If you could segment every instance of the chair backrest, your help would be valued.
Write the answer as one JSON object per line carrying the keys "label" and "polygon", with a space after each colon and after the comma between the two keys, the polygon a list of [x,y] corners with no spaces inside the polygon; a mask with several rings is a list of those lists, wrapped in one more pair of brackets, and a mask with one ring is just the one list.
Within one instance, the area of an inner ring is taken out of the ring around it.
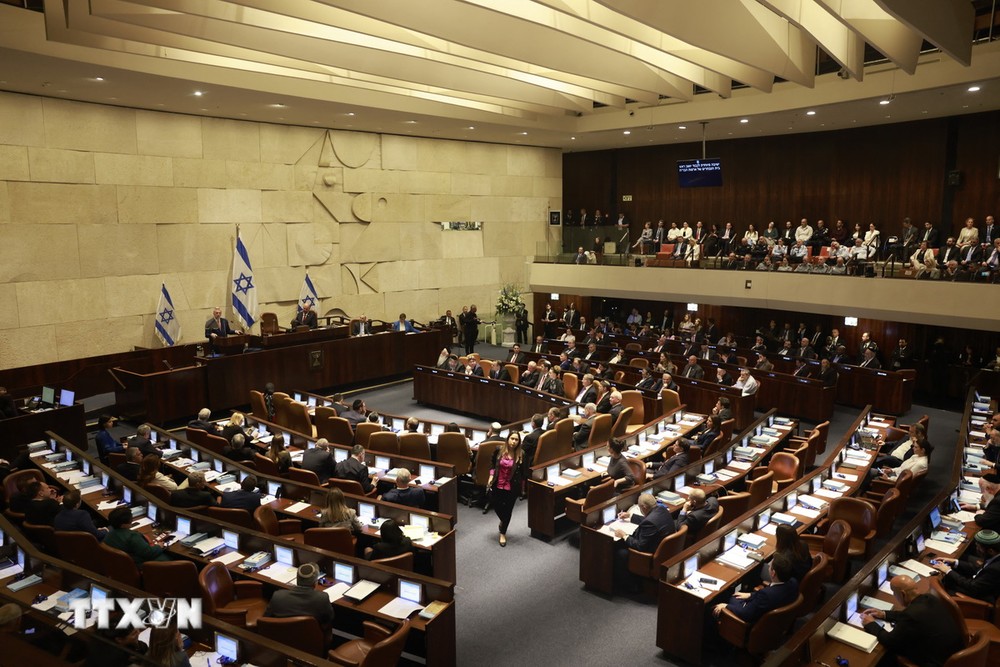
{"label": "chair backrest", "polygon": [[632,472],[636,485],[642,485],[645,481],[645,464],[643,460],[639,459],[627,459],[627,462]]}
{"label": "chair backrest", "polygon": [[877,511],[871,503],[861,499],[850,497],[841,497],[831,501],[829,512],[830,520],[843,519],[850,524],[853,537],[857,539],[870,540],[877,528]]}
{"label": "chair backrest", "polygon": [[253,460],[256,470],[266,475],[279,476],[280,472],[276,463],[266,456],[257,452],[253,458]]}
{"label": "chair backrest", "polygon": [[813,565],[799,584],[799,591],[803,599],[802,605],[796,614],[800,617],[814,610],[822,591],[821,586],[825,579],[827,569],[829,565],[829,556],[822,552],[813,556]]}
{"label": "chair backrest", "polygon": [[814,429],[817,434],[816,455],[823,453],[825,451],[827,444],[830,425],[830,420],[819,423]]}
{"label": "chair backrest", "polygon": [[485,360],[481,359],[479,362],[481,367],[483,371],[484,377],[489,377],[493,367],[494,363],[498,363],[490,360]]}
{"label": "chair backrest", "polygon": [[654,578],[658,578],[658,573],[656,570],[660,565],[679,553],[683,549],[687,539],[688,525],[685,524],[671,534],[663,538],[657,547],[653,555],[653,572]]}
{"label": "chair backrest", "polygon": [[[725,434],[721,432],[710,442],[702,456],[706,458],[715,455],[729,441]],[[689,459],[692,461],[695,459]]]}
{"label": "chair backrest", "polygon": [[633,409],[632,407],[625,407],[620,413],[612,428],[612,432],[611,437],[616,438],[623,438],[626,434],[626,430],[631,420]]}
{"label": "chair backrest", "polygon": [[578,392],[579,392],[579,379],[575,373],[571,372],[565,372],[562,376],[565,397],[570,400],[575,400]]}
{"label": "chair backrest", "polygon": [[249,394],[250,398],[251,414],[259,418],[269,420],[270,416],[267,410],[263,393],[257,390],[250,390]]}
{"label": "chair backrest", "polygon": [[748,507],[758,507],[767,497],[771,495],[774,476],[774,471],[770,470],[766,473],[750,482],[748,489],[750,496],[748,503]]}
{"label": "chair backrest", "polygon": [[143,490],[163,502],[169,504],[170,500],[170,491],[164,486],[157,484],[149,484],[144,486],[143,485]]}
{"label": "chair backrest", "polygon": [[225,438],[212,434],[206,433],[204,440],[204,447],[216,454],[222,455],[229,443]]}
{"label": "chair backrest", "polygon": [[285,477],[293,481],[314,486],[320,486],[321,484],[318,476],[314,471],[301,468],[292,467],[285,473]]}
{"label": "chair backrest", "polygon": [[704,526],[696,533],[689,535],[691,545],[709,535],[717,529],[722,519],[725,509],[721,505],[715,515],[706,522]]}
{"label": "chair backrest", "polygon": [[140,573],[132,557],[123,551],[106,545],[102,543],[99,547],[105,564],[106,575],[112,579],[133,587],[141,587],[141,580]]}
{"label": "chair backrest", "polygon": [[596,414],[591,426],[591,430],[588,441],[588,447],[607,443],[610,437],[612,425],[612,416],[609,414]]}
{"label": "chair backrest", "polygon": [[950,615],[963,636],[969,636],[969,632],[966,620],[960,608],[953,597],[944,589],[941,583],[941,577],[929,577],[929,592],[935,595],[940,599],[947,609]]}
{"label": "chair backrest", "polygon": [[556,434],[556,452],[557,456],[563,456],[573,453],[573,437],[575,422],[569,418],[565,418],[557,421],[554,429]]}
{"label": "chair backrest", "polygon": [[643,357],[634,357],[628,361],[628,365],[632,367],[639,368],[649,368],[649,360]]}
{"label": "chair backrest", "polygon": [[515,364],[505,364],[505,367],[511,379],[510,381],[516,383],[518,382],[520,374],[520,368]]}
{"label": "chair backrest", "polygon": [[190,441],[195,444],[204,446],[205,445],[208,434],[205,430],[188,426],[185,430],[186,438]]}
{"label": "chair backrest", "polygon": [[22,529],[30,541],[47,553],[52,555],[56,555],[56,547],[54,537],[55,532],[53,527],[49,525],[39,524],[33,524],[26,521],[22,525]]}
{"label": "chair backrest", "polygon": [[429,443],[427,435],[423,433],[405,433],[399,436],[398,446],[400,455],[418,459],[430,460],[431,456]]}
{"label": "chair backrest", "polygon": [[397,569],[412,572],[414,565],[414,556],[413,552],[407,552],[393,557],[372,560],[373,563],[377,563]]}
{"label": "chair backrest", "polygon": [[84,569],[106,576],[106,568],[100,548],[100,544],[96,537],[89,533],[81,531],[57,531],[54,536],[57,553],[61,559],[74,564]]}
{"label": "chair backrest", "polygon": [[27,479],[32,479],[40,482],[44,482],[44,477],[40,470],[32,468],[14,472],[8,475],[4,480],[3,486],[5,495],[5,499],[9,502],[11,498],[17,491],[17,485],[20,480]]}
{"label": "chair backrest", "polygon": [[641,391],[637,390],[626,390],[621,392],[622,396],[621,404],[627,408],[633,409],[628,422],[629,425],[644,424],[644,405]]}
{"label": "chair backrest", "polygon": [[769,611],[765,614],[752,625],[748,635],[746,649],[752,655],[760,656],[772,650],[781,644],[782,640],[795,618],[796,614],[802,603],[803,597],[801,593],[792,603]]}
{"label": "chair backrest", "polygon": [[274,422],[286,428],[290,428],[290,406],[293,401],[290,396],[282,392],[274,392],[272,399],[272,403],[275,409]]}
{"label": "chair backrest", "polygon": [[205,611],[209,615],[214,615],[217,611],[230,603],[234,597],[234,585],[228,569],[219,562],[209,562],[199,573],[198,580]]}
{"label": "chair backrest", "polygon": [[726,442],[732,439],[733,432],[735,425],[735,418],[729,418],[731,419],[724,420],[721,424],[720,431],[725,437]]}
{"label": "chair backrest", "polygon": [[904,470],[897,477],[894,487],[899,492],[901,499],[901,504],[906,504],[910,494],[916,483],[916,478],[910,470]]}
{"label": "chair backrest", "polygon": [[[492,464],[492,458],[496,450],[500,443],[493,441],[481,443],[476,457],[474,481],[475,486],[480,487],[485,487],[489,479],[489,474]],[[539,440],[539,446],[536,452],[536,463],[538,463],[538,452],[541,448],[541,437]]]}
{"label": "chair backrest", "polygon": [[317,437],[326,438],[329,442],[349,447],[354,444],[355,435],[350,423],[347,419],[340,417],[327,417],[324,419],[317,419],[316,426]]}
{"label": "chair backrest", "polygon": [[198,570],[193,562],[184,560],[174,561],[151,561],[144,564],[142,570],[144,590],[158,597],[200,598],[201,594],[198,579]]}
{"label": "chair backrest", "polygon": [[891,488],[885,494],[877,511],[877,527],[876,538],[880,538],[887,537],[891,532],[896,519],[903,508],[902,503],[902,497],[897,488]]}
{"label": "chair backrest", "polygon": [[990,634],[984,630],[976,631],[970,638],[968,644],[965,648],[954,654],[944,663],[944,667],[985,667],[988,663],[990,645]]}
{"label": "chair backrest", "polygon": [[835,582],[842,582],[846,575],[849,556],[849,550],[852,532],[850,524],[843,519],[836,519],[831,522],[822,543],[822,552],[829,556],[832,570],[832,577]]}
{"label": "chair backrest", "polygon": [[662,414],[666,415],[672,411],[680,407],[679,393],[675,390],[667,389],[662,389],[661,392]]}
{"label": "chair backrest", "polygon": [[613,381],[616,383],[621,383],[624,378],[625,374],[624,370],[619,370],[615,372]]}
{"label": "chair backrest", "polygon": [[641,351],[641,345],[636,342],[630,342],[625,345],[624,349],[627,351],[637,352]]}
{"label": "chair backrest", "polygon": [[410,629],[409,621],[404,620],[397,630],[381,641],[373,645],[359,667],[379,667],[396,665],[399,661]]}
{"label": "chair backrest", "polygon": [[309,436],[313,435],[314,431],[311,418],[308,411],[308,407],[304,403],[293,402],[288,405],[288,416],[289,422],[288,427],[292,430]]}
{"label": "chair backrest", "polygon": [[614,479],[608,478],[608,479],[590,488],[587,493],[583,506],[583,512],[586,512],[590,508],[609,500],[615,495],[614,486]]}
{"label": "chair backrest", "polygon": [[456,475],[465,475],[471,470],[470,450],[466,436],[461,433],[447,432],[438,435],[436,455],[439,462],[454,465]]}
{"label": "chair backrest", "polygon": [[254,511],[253,518],[255,523],[256,529],[273,536],[279,535],[280,531],[278,521],[273,509],[263,504]]}
{"label": "chair backrest", "polygon": [[365,495],[364,489],[357,480],[350,480],[335,478],[330,478],[327,483],[327,486],[339,488],[346,494],[361,496]]}
{"label": "chair backrest", "polygon": [[[534,460],[534,466],[545,464],[559,457],[558,444],[558,435],[555,430],[547,430],[541,434],[537,442]],[[483,456],[481,447],[479,457]]]}
{"label": "chair backrest", "polygon": [[278,319],[276,314],[272,312],[265,312],[261,314],[261,335],[277,334],[280,333],[280,327],[278,323]]}
{"label": "chair backrest", "polygon": [[337,416],[337,413],[335,409],[329,406],[321,405],[317,405],[314,409],[314,420],[317,421],[331,417]]}
{"label": "chair backrest", "polygon": [[314,617],[302,615],[276,618],[272,617],[262,617],[257,620],[256,629],[257,633],[280,643],[294,647],[316,656],[325,656],[326,647],[324,632],[319,623]]}
{"label": "chair backrest", "polygon": [[[382,425],[374,422],[364,422],[358,424],[354,434],[355,437],[354,444],[359,444],[367,449],[369,444],[371,434],[382,431]],[[348,421],[347,427],[350,428]]]}
{"label": "chair backrest", "polygon": [[774,472],[777,480],[793,480],[798,479],[801,475],[801,461],[793,454],[785,452],[777,452],[772,457],[768,465],[768,469]]}
{"label": "chair backrest", "polygon": [[371,434],[369,441],[369,446],[367,449],[371,451],[393,455],[399,455],[399,438],[396,433],[383,431]]}
{"label": "chair backrest", "polygon": [[727,516],[739,516],[745,513],[749,510],[749,503],[751,494],[748,492],[741,492],[737,493],[730,493],[718,499],[720,507],[724,508]]}
{"label": "chair backrest", "polygon": [[355,556],[355,542],[350,529],[342,527],[321,527],[307,529],[304,534],[304,543],[310,546],[350,556]]}

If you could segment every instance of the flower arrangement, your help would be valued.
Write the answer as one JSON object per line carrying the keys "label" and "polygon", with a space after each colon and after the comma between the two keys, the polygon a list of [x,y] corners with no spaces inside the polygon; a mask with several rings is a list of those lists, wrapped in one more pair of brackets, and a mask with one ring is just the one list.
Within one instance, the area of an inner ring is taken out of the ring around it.
{"label": "flower arrangement", "polygon": [[521,293],[518,287],[512,283],[502,285],[496,306],[496,313],[500,314],[509,315],[515,314],[524,308],[524,303],[521,297]]}

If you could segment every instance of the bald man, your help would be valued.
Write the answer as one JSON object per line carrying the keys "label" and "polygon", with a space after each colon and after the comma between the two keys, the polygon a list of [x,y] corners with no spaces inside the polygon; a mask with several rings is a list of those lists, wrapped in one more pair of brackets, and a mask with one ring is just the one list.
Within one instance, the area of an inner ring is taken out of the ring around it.
{"label": "bald man", "polygon": [[[861,618],[865,630],[875,636],[888,652],[928,667],[940,667],[953,654],[964,648],[962,633],[945,603],[934,593],[920,593],[915,581],[910,576],[900,575],[891,579],[890,584],[893,593],[902,609],[887,611],[869,609],[862,611]],[[877,623],[878,618],[894,624],[892,631],[888,631]]]}

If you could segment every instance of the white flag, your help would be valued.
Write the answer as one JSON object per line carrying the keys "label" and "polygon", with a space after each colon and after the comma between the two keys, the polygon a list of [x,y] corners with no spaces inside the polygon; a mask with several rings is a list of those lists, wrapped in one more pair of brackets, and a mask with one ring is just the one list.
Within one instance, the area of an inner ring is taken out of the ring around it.
{"label": "white flag", "polygon": [[253,274],[247,250],[237,231],[232,278],[232,306],[234,314],[240,321],[243,328],[248,329],[255,323],[258,306],[256,287],[253,281]]}
{"label": "white flag", "polygon": [[303,285],[300,291],[297,307],[297,311],[301,312],[304,304],[308,303],[313,311],[317,311],[318,301],[319,299],[315,288],[308,274],[306,272]]}
{"label": "white flag", "polygon": [[155,332],[158,338],[167,346],[172,346],[180,340],[181,334],[181,329],[178,318],[176,318],[173,303],[165,284],[161,284],[161,291],[157,308],[155,323]]}

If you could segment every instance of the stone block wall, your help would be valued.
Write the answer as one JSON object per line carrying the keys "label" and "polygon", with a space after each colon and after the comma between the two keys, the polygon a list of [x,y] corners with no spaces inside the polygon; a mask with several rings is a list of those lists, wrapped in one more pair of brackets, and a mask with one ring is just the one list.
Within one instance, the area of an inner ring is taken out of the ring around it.
{"label": "stone block wall", "polygon": [[[262,312],[275,311],[282,323],[291,320],[306,268],[320,293],[320,315],[335,310],[392,320],[401,312],[423,322],[474,301],[483,315],[491,313],[501,283],[527,284],[526,264],[539,242],[546,242],[548,209],[561,210],[562,160],[558,150],[275,125],[138,110],[0,92],[0,369],[154,346],[153,321],[161,281],[169,288],[183,329],[182,342],[199,341],[213,305],[227,305],[236,224],[251,254]],[[482,220],[482,231],[442,231],[439,221]]]}

